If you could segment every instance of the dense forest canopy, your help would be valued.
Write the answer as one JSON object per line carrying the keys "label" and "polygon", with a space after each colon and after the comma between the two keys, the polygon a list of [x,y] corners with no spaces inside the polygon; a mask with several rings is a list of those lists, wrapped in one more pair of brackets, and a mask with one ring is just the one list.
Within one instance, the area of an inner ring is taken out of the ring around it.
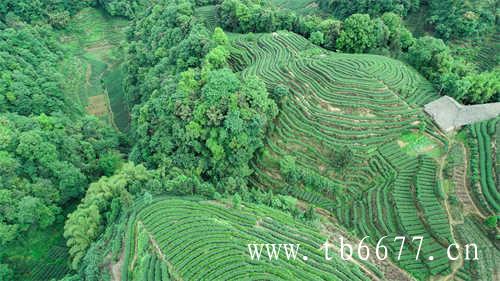
{"label": "dense forest canopy", "polygon": [[[279,232],[287,219],[309,228],[308,239],[317,239],[313,232],[328,229],[319,219],[335,221],[335,230],[357,239],[362,234],[393,234],[395,229],[407,231],[411,221],[425,221],[419,229],[436,242],[427,253],[453,241],[450,231],[456,228],[479,238],[495,262],[498,239],[498,187],[500,123],[499,118],[475,124],[455,135],[444,135],[421,110],[425,102],[446,94],[465,104],[500,102],[500,67],[481,68],[478,61],[457,51],[457,40],[483,40],[495,43],[497,12],[496,1],[324,0],[311,2],[318,12],[305,14],[287,7],[288,1],[232,0],[35,0],[5,0],[0,2],[0,248],[0,280],[117,280],[116,266],[123,280],[165,280],[169,276],[180,280],[172,265],[161,267],[161,245],[151,245],[144,225],[152,222],[143,212],[171,202],[214,211],[203,204],[214,204],[247,219],[266,214],[280,219],[257,218],[255,224]],[[77,76],[62,65],[72,57],[85,85],[96,88],[103,106],[111,112],[110,100],[102,73],[115,66],[115,73],[122,103],[130,108],[130,130],[122,132],[98,114],[92,101],[74,101],[80,95],[67,85],[69,76]],[[67,34],[72,21],[84,11],[91,13],[98,9],[110,19],[117,16],[129,26],[120,31],[125,41],[115,43],[119,52],[108,50],[110,42],[92,37],[102,31],[89,22],[81,29],[92,43],[79,53],[71,53]],[[492,277],[484,270],[492,264],[465,263],[453,272],[450,264],[411,259],[390,264],[388,268],[403,268],[418,279],[459,274],[471,277]],[[457,172],[471,178],[471,211],[465,212],[455,193]],[[364,280],[366,272],[382,280],[387,273],[369,261],[358,269],[358,265],[341,267],[349,278]],[[29,234],[55,235],[64,245],[49,245],[32,257],[31,245],[44,244]],[[430,26],[421,37],[412,32],[411,17],[417,15]],[[244,211],[261,208],[266,211],[243,215]],[[86,69],[77,63],[84,57],[89,63]],[[128,253],[145,254],[130,261]],[[399,210],[415,207],[402,216]],[[52,255],[60,258],[48,265]],[[490,55],[478,51],[477,57]],[[91,73],[97,67],[101,74]]]}

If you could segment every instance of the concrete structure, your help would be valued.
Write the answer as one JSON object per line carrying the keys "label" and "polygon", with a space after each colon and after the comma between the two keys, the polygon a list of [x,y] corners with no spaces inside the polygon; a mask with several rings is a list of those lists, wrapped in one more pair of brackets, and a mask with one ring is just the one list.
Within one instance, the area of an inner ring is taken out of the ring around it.
{"label": "concrete structure", "polygon": [[465,106],[460,104],[452,98],[448,96],[444,96],[439,99],[429,103],[424,106],[424,110],[432,117],[437,125],[445,132],[449,132],[459,128],[465,125],[494,118],[500,115],[500,102],[494,103]]}

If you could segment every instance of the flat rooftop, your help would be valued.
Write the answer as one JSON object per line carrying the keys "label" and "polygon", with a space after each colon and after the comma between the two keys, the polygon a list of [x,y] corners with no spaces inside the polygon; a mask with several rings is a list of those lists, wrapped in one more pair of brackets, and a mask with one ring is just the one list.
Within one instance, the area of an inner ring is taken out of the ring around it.
{"label": "flat rooftop", "polygon": [[436,100],[429,103],[424,106],[424,111],[432,117],[434,121],[443,131],[448,132],[452,131],[466,125],[494,118],[500,115],[500,102],[476,105],[465,106],[448,96],[444,96]]}

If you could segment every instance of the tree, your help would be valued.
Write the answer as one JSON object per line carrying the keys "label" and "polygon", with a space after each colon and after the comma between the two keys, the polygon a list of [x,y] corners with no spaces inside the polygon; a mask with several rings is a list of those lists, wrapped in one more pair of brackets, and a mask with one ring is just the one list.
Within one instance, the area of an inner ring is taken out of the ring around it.
{"label": "tree", "polygon": [[283,85],[279,85],[275,87],[271,95],[271,98],[279,105],[283,105],[290,94],[290,92],[289,88]]}
{"label": "tree", "polygon": [[340,35],[343,23],[341,21],[332,19],[326,19],[321,22],[318,27],[319,27],[320,31],[324,34],[324,47],[331,50],[335,50],[337,40]]}
{"label": "tree", "polygon": [[388,40],[387,44],[390,49],[397,52],[403,51],[407,51],[415,42],[412,33],[402,24],[401,17],[393,13],[384,13],[381,17],[382,21],[387,28],[388,32]]}
{"label": "tree", "polygon": [[432,81],[440,81],[441,75],[451,72],[453,63],[453,59],[449,49],[441,39],[437,39],[429,36],[423,36],[425,37],[418,38],[413,46],[409,48],[408,59],[411,65],[421,72],[424,76]]}
{"label": "tree", "polygon": [[316,31],[312,33],[311,34],[309,40],[314,44],[320,46],[322,46],[324,43],[325,42],[324,35],[321,31]]}
{"label": "tree", "polygon": [[469,85],[468,90],[464,98],[467,103],[477,103],[494,102],[496,97],[500,96],[500,68],[497,68],[493,71],[489,72],[485,72],[477,74],[470,74],[464,78]]}
{"label": "tree", "polygon": [[304,214],[304,218],[307,220],[312,221],[316,220],[318,218],[318,214],[317,216],[314,206],[311,205],[310,204]]}
{"label": "tree", "polygon": [[0,281],[8,281],[13,280],[13,272],[11,268],[6,264],[0,264]]}
{"label": "tree", "polygon": [[491,229],[495,229],[497,227],[498,223],[498,217],[496,214],[485,219],[484,223],[487,227]]}
{"label": "tree", "polygon": [[[230,70],[223,67],[226,63],[226,55],[218,57],[217,53],[226,54],[226,46],[218,45],[207,54],[201,73],[193,69],[180,75],[180,80],[173,89],[173,93],[166,92],[144,103],[135,118],[139,119],[137,134],[138,142],[130,157],[136,161],[145,161],[149,167],[176,167],[210,181],[222,193],[226,191],[234,192],[236,188],[246,185],[246,178],[251,172],[249,161],[253,158],[256,151],[263,146],[263,140],[271,120],[277,115],[277,106],[269,97],[263,82],[253,76],[242,80]],[[192,193],[199,189],[200,184],[182,181],[187,184],[186,192]],[[151,126],[160,120],[164,120],[164,126]]]}
{"label": "tree", "polygon": [[374,35],[374,24],[369,15],[365,14],[353,14],[346,19],[344,23],[344,27],[337,41],[337,48],[345,52],[362,53],[375,46],[376,39]]}
{"label": "tree", "polygon": [[242,199],[240,195],[237,193],[236,192],[233,196],[232,203],[233,201],[233,208],[239,209],[241,206]]}
{"label": "tree", "polygon": [[226,47],[221,46],[217,46],[217,47],[213,49],[206,55],[204,67],[205,71],[219,69],[223,68],[227,66],[227,60],[229,57],[229,52]]}
{"label": "tree", "polygon": [[212,35],[212,39],[216,45],[218,45],[227,46],[229,42],[227,35],[224,32],[221,27],[216,27]]}
{"label": "tree", "polygon": [[494,30],[496,22],[496,12],[495,1],[477,1],[453,0],[429,0],[429,6],[430,16],[428,20],[433,24],[438,35],[443,39],[464,38],[478,38]]}
{"label": "tree", "polygon": [[146,205],[150,205],[152,203],[153,199],[153,198],[150,192],[146,191],[145,191],[143,195],[143,199]]}
{"label": "tree", "polygon": [[409,11],[418,9],[421,1],[419,0],[320,0],[319,3],[323,10],[332,11],[336,16],[344,18],[356,13],[365,13],[374,16],[380,15],[386,12],[392,12],[402,16],[405,16]]}
{"label": "tree", "polygon": [[346,146],[344,146],[344,147],[336,151],[334,151],[331,157],[331,165],[339,169],[342,169],[348,166],[351,162],[353,158],[354,154],[352,150]]}
{"label": "tree", "polygon": [[151,186],[147,183],[156,175],[152,172],[148,171],[142,166],[135,166],[131,164],[125,164],[119,172],[111,177],[103,177],[98,181],[90,185],[85,197],[74,212],[69,215],[64,227],[64,236],[67,240],[67,244],[72,260],[72,268],[78,268],[87,250],[98,235],[104,222],[102,219],[107,217],[111,218],[115,216],[108,216],[107,211],[109,210],[114,199],[120,198],[121,202],[120,206],[127,206],[130,202],[129,198],[134,194],[141,194],[141,191]]}

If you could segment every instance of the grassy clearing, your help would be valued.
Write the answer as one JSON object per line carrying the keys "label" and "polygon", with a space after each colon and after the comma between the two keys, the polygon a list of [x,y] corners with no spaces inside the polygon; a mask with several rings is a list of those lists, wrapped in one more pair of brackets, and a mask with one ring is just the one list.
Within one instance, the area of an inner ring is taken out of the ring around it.
{"label": "grassy clearing", "polygon": [[123,19],[110,17],[101,10],[89,8],[83,10],[74,17],[66,30],[60,32],[60,40],[65,45],[68,52],[68,57],[62,64],[63,73],[67,74],[68,81],[66,91],[76,101],[90,113],[107,122],[121,130],[127,130],[129,121],[129,111],[124,99],[122,84],[123,76],[122,70],[123,52],[120,45],[125,38],[124,31],[127,25],[127,21]]}
{"label": "grassy clearing", "polygon": [[423,154],[433,157],[437,158],[443,154],[442,147],[440,144],[426,134],[421,133],[417,132],[406,132],[398,139],[398,143],[402,150],[404,152],[411,156],[417,156]]}

